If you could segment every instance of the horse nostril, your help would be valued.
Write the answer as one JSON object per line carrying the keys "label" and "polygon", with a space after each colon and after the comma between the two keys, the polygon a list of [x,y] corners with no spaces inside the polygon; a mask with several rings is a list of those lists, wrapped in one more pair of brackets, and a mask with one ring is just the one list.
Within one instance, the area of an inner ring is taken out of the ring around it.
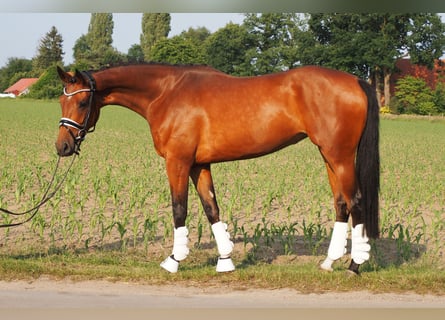
{"label": "horse nostril", "polygon": [[63,142],[62,144],[57,147],[57,152],[59,156],[68,156],[72,154],[72,149],[68,143],[69,142]]}
{"label": "horse nostril", "polygon": [[70,148],[67,142],[64,142],[63,145],[63,153],[64,155],[68,155],[70,151]]}

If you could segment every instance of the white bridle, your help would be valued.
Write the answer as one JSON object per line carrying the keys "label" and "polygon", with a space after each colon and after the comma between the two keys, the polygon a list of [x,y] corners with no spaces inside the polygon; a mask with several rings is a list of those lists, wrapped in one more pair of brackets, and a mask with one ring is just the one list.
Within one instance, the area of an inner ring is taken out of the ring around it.
{"label": "white bridle", "polygon": [[84,92],[91,92],[94,90],[90,89],[80,89],[71,93],[69,93],[66,91],[66,87],[64,87],[63,90],[63,94],[68,97],[70,97],[79,93]]}
{"label": "white bridle", "polygon": [[[87,92],[91,93],[89,99],[88,107],[88,111],[83,123],[83,125],[69,118],[64,117],[60,118],[59,127],[65,127],[74,140],[75,146],[75,152],[77,155],[80,150],[80,143],[84,140],[87,133],[92,133],[95,129],[95,124],[92,129],[88,130],[87,127],[91,112],[92,105],[93,101],[93,94],[95,91],[95,81],[93,77],[87,72],[82,72],[89,79],[90,85],[90,89],[85,89],[87,88],[77,90],[71,93],[66,92],[66,87],[63,88],[63,94],[68,97],[70,97],[83,92]],[[77,136],[69,129],[71,128],[77,129]]]}

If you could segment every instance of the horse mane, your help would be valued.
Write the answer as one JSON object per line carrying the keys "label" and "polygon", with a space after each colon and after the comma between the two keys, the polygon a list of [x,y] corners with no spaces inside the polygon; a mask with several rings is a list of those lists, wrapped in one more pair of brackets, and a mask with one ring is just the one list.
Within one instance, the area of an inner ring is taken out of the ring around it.
{"label": "horse mane", "polygon": [[139,66],[162,66],[178,68],[185,69],[193,68],[200,69],[217,72],[223,73],[223,72],[210,66],[206,64],[174,64],[163,62],[148,61],[150,62],[124,62],[108,65],[103,67],[99,69],[87,70],[91,73],[94,73],[114,68],[122,67]]}

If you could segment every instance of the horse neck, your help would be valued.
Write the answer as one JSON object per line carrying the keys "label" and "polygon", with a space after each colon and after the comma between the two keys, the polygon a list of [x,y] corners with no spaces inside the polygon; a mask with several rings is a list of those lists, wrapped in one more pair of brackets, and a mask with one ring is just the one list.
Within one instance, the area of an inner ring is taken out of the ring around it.
{"label": "horse neck", "polygon": [[131,66],[119,67],[108,69],[95,73],[94,77],[96,81],[98,94],[102,97],[102,106],[109,105],[118,105],[126,107],[138,113],[146,118],[150,107],[155,100],[164,92],[174,87],[174,85],[180,77],[176,69],[167,66],[153,65],[142,65],[138,66]]}

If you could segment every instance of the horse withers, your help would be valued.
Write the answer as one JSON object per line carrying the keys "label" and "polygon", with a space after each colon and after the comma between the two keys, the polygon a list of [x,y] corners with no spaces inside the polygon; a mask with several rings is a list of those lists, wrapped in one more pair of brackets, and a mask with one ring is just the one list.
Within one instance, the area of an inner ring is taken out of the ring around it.
{"label": "horse withers", "polygon": [[212,229],[220,256],[217,266],[217,272],[233,271],[235,267],[230,257],[233,247],[226,225],[221,221],[211,171],[211,163],[253,158],[271,153],[296,143],[307,137],[317,146],[324,160],[333,194],[336,217],[326,260],[321,265],[321,269],[332,270],[332,263],[345,254],[349,228],[348,220],[351,215],[351,263],[349,270],[357,274],[360,265],[369,259],[368,237],[375,238],[379,235],[378,216],[379,170],[379,109],[374,89],[366,82],[346,73],[320,67],[310,66],[258,77],[234,77],[205,66],[176,66],[161,64],[143,64],[114,67],[94,72],[87,71],[68,73],[58,68],[59,75],[64,84],[64,91],[60,99],[62,114],[56,147],[59,156],[69,156],[78,152],[85,135],[94,129],[102,107],[108,105],[119,105],[130,109],[147,119],[156,151],[164,159],[170,187],[174,225],[174,241],[172,253],[160,266],[171,272],[177,272],[179,263],[188,256],[188,231],[186,225],[189,177],[193,181]]}

